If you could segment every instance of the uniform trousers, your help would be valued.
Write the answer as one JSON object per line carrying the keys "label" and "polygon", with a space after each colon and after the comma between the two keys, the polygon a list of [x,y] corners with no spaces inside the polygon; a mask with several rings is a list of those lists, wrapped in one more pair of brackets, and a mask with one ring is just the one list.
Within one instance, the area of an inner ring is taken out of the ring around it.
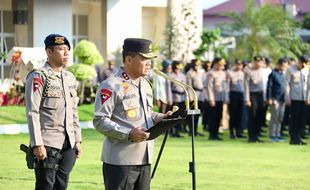
{"label": "uniform trousers", "polygon": [[[200,115],[201,114],[196,114],[198,115],[194,115],[194,135],[197,136],[198,132],[197,133],[199,119]],[[193,126],[192,125],[192,116],[191,116],[187,117],[187,118],[190,128],[189,135],[193,134],[192,133]],[[201,110],[203,109],[203,103],[205,102],[201,101],[198,101],[198,109]],[[192,108],[193,110],[193,107]]]}
{"label": "uniform trousers", "polygon": [[104,163],[103,164],[102,168],[103,172],[103,178],[104,180],[105,190],[149,190],[150,188],[150,164],[142,165],[115,165]]}
{"label": "uniform trousers", "polygon": [[291,118],[289,127],[290,141],[291,143],[296,144],[300,143],[301,141],[302,131],[305,127],[307,115],[307,107],[305,101],[301,101],[293,100],[291,102]]}
{"label": "uniform trousers", "polygon": [[229,110],[229,114],[230,118],[229,123],[230,134],[240,136],[242,133],[242,128],[241,123],[243,115],[244,97],[243,92],[241,92],[231,91],[229,95],[230,97]]}
{"label": "uniform trousers", "polygon": [[[185,121],[186,122],[185,120],[184,123],[180,123],[173,128],[170,129],[170,135],[175,136],[175,135],[179,135],[179,134],[182,130],[183,127],[184,129],[186,125]],[[178,106],[180,110],[184,110],[186,109],[185,106],[185,102],[174,102],[173,105]]]}
{"label": "uniform trousers", "polygon": [[269,128],[269,136],[272,137],[281,137],[281,129],[283,118],[284,118],[285,108],[286,103],[284,101],[272,100],[275,102],[270,106],[271,110],[271,116]]}
{"label": "uniform trousers", "polygon": [[208,102],[206,99],[203,103],[203,108],[201,110],[202,114],[202,118],[203,128],[205,130],[209,130],[209,113],[208,109],[209,111]]}
{"label": "uniform trousers", "polygon": [[210,128],[209,130],[210,136],[209,138],[213,139],[218,137],[220,122],[222,117],[223,107],[223,102],[221,101],[217,101],[216,100],[214,108],[209,105],[210,111],[209,115],[210,119],[209,124],[210,122]]}
{"label": "uniform trousers", "polygon": [[262,121],[264,108],[264,101],[263,92],[250,92],[250,99],[251,105],[248,109],[248,132],[249,142],[253,142],[258,140],[259,131],[262,125]]}
{"label": "uniform trousers", "polygon": [[163,101],[160,101],[160,105],[159,110],[160,113],[164,113],[168,112],[171,108],[171,106],[167,104],[162,102]]}
{"label": "uniform trousers", "polygon": [[69,177],[70,172],[71,172],[76,160],[76,148],[71,148],[69,143],[67,139],[62,150],[46,146],[45,146],[47,153],[47,157],[43,160],[36,160],[35,167],[35,173],[36,179],[35,190],[63,190],[67,189],[68,185]]}

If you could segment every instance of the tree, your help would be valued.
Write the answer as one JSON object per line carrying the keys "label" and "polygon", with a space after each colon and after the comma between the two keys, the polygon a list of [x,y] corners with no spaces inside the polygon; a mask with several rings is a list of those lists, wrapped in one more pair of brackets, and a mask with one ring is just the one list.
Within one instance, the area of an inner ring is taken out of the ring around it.
{"label": "tree", "polygon": [[[227,56],[225,52],[224,53],[224,48],[221,44],[217,45],[216,46],[216,42],[219,42],[221,39],[221,31],[219,28],[215,30],[205,30],[201,36],[201,43],[198,49],[194,50],[193,53],[196,57],[197,59],[204,60],[208,59],[209,61],[212,57],[209,55],[211,51],[212,52],[214,53],[214,57],[222,57],[226,58]],[[208,53],[208,57],[205,56],[206,53]]]}
{"label": "tree", "polygon": [[78,58],[78,63],[74,64],[67,69],[72,72],[75,76],[77,80],[81,83],[79,90],[78,89],[79,95],[79,103],[83,103],[84,101],[84,93],[86,82],[93,79],[96,75],[96,71],[94,67],[95,64],[103,64],[103,59],[95,44],[93,42],[86,40],[81,40],[75,47],[73,52],[74,56]]}
{"label": "tree", "polygon": [[302,28],[310,30],[310,13],[306,14],[306,15],[303,20],[302,24]]}
{"label": "tree", "polygon": [[232,19],[233,23],[228,25],[229,30],[228,33],[236,36],[237,42],[237,49],[232,53],[232,57],[236,57],[246,59],[251,59],[255,54],[267,55],[275,59],[284,56],[290,56],[295,57],[300,49],[300,44],[296,45],[300,39],[296,34],[295,30],[298,24],[284,11],[282,7],[278,7],[270,5],[265,5],[261,7],[257,7],[254,0],[247,0],[244,14],[232,13],[224,14]]}

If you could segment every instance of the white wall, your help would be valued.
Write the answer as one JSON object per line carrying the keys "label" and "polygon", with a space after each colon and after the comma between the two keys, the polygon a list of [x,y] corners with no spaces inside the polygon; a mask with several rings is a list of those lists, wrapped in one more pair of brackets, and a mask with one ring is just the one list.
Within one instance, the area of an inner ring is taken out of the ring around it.
{"label": "white wall", "polygon": [[142,9],[140,0],[108,0],[108,4],[107,7],[108,11],[107,16],[107,53],[109,54],[121,49],[123,44],[124,39],[130,37],[142,37],[142,28],[141,30],[142,22]]}
{"label": "white wall", "polygon": [[33,9],[33,47],[44,47],[44,40],[46,36],[52,33],[58,33],[67,37],[72,44],[72,1],[70,0],[34,0]]}
{"label": "white wall", "polygon": [[167,11],[165,6],[164,8],[158,7],[143,7],[142,20],[143,20],[142,25],[142,37],[148,39],[152,40],[152,41],[161,46],[165,44],[165,36],[164,34],[166,29],[167,15]]}

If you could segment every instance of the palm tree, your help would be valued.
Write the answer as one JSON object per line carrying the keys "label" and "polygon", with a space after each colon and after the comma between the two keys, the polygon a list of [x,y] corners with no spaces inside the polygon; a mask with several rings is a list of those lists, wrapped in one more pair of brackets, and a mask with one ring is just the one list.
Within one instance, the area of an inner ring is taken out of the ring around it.
{"label": "palm tree", "polygon": [[289,56],[296,57],[296,49],[299,49],[298,45],[299,37],[296,35],[295,30],[297,26],[296,22],[280,7],[269,5],[265,5],[261,7],[256,6],[256,2],[252,0],[247,0],[244,14],[234,13],[224,14],[231,18],[233,22],[230,24],[225,25],[225,27],[231,35],[236,36],[237,44],[237,49],[231,54],[236,57],[246,59],[251,59],[256,54],[268,55],[269,56],[276,59],[283,56]]}

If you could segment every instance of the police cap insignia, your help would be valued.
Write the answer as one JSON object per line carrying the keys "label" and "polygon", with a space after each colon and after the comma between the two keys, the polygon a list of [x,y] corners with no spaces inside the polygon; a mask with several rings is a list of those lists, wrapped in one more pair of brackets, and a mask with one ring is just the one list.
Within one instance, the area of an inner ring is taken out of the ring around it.
{"label": "police cap insignia", "polygon": [[100,93],[101,97],[101,102],[102,104],[106,102],[111,96],[112,95],[112,91],[111,91],[108,89],[101,89]]}
{"label": "police cap insignia", "polygon": [[55,37],[55,44],[64,44],[64,37]]}
{"label": "police cap insignia", "polygon": [[135,52],[146,58],[154,58],[158,56],[152,52],[152,41],[146,39],[138,38],[128,38],[124,40],[123,51]]}
{"label": "police cap insignia", "polygon": [[64,44],[68,46],[69,49],[69,51],[71,47],[69,42],[67,38],[65,36],[58,34],[51,34],[47,36],[44,41],[45,47],[45,48],[52,47],[56,45],[62,45]]}

